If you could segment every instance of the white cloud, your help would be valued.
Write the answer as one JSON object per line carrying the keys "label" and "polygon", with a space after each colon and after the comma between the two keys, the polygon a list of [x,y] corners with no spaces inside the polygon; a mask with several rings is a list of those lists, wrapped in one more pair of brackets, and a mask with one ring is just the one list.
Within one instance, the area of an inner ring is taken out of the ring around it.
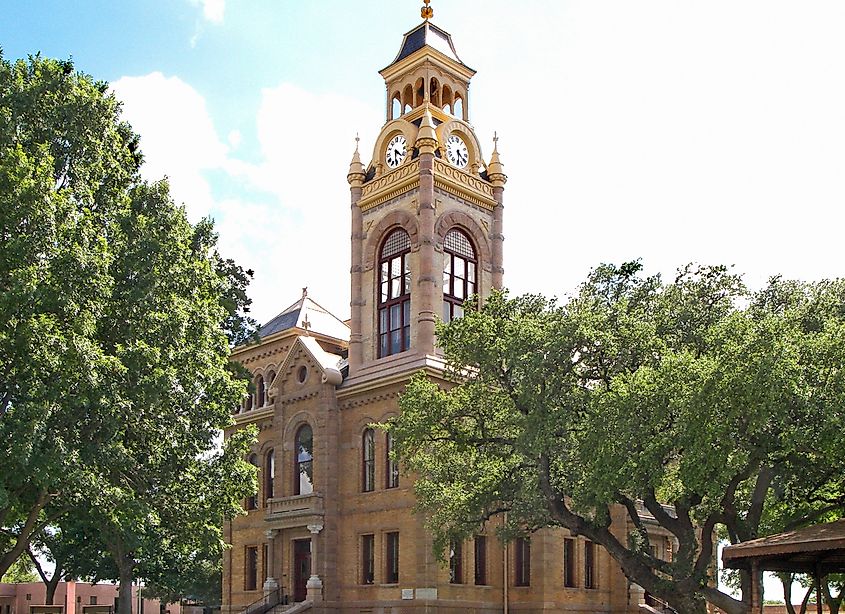
{"label": "white cloud", "polygon": [[142,77],[124,77],[111,84],[117,98],[123,102],[123,116],[141,136],[141,148],[146,160],[141,172],[147,180],[157,180],[167,176],[170,182],[172,195],[177,202],[184,202],[192,219],[196,220],[210,213],[214,205],[214,200],[204,172],[225,167],[227,157],[227,148],[218,137],[203,97],[189,85],[177,77],[166,77],[158,71]]}
{"label": "white cloud", "polygon": [[[352,99],[333,95],[318,95],[288,84],[264,90],[255,121],[261,156],[257,165],[235,158],[218,135],[202,95],[178,77],[166,77],[158,72],[140,77],[124,77],[111,84],[118,98],[124,102],[124,117],[141,136],[141,145],[145,158],[143,177],[154,181],[168,175],[174,200],[185,203],[192,221],[213,213],[223,253],[256,272],[250,291],[257,319],[267,320],[298,297],[303,286],[308,286],[313,297],[341,317],[348,315],[349,289],[349,193],[345,175],[353,150],[356,131],[375,135],[379,125],[379,113]],[[238,197],[216,200],[207,177],[209,171],[223,172],[234,183]],[[240,145],[242,134],[234,129],[226,137],[233,150]]]}
{"label": "white cloud", "polygon": [[226,0],[190,0],[190,3],[195,6],[202,6],[203,15],[204,19],[214,23],[222,23],[224,20],[225,8]]}
{"label": "white cloud", "polygon": [[505,281],[513,290],[561,294],[574,290],[592,265],[641,257],[649,270],[670,273],[685,262],[732,263],[758,288],[770,273],[809,279],[842,275],[841,238],[845,184],[840,179],[845,159],[845,83],[837,77],[845,66],[845,43],[839,33],[845,20],[845,7],[840,3],[814,4],[812,9],[785,2],[713,2],[703,5],[657,0],[652,3],[530,3],[501,22],[474,22],[470,3],[449,5],[458,15],[453,33],[461,57],[479,71],[472,84],[472,117],[480,135],[488,144],[494,128],[500,133],[499,148],[510,180],[505,193]]}
{"label": "white cloud", "polygon": [[[229,169],[233,174],[244,177],[250,185],[275,196],[275,204],[272,208],[243,214],[234,203],[230,203],[221,224],[227,228],[230,223],[260,227],[244,238],[249,246],[242,253],[242,260],[257,271],[253,291],[257,314],[266,319],[297,298],[302,287],[308,286],[310,296],[341,317],[347,317],[349,308],[349,249],[350,219],[349,190],[345,175],[354,150],[354,136],[359,130],[373,139],[380,125],[380,113],[356,100],[333,94],[316,94],[290,84],[264,89],[255,124],[263,161],[255,166],[231,161]],[[367,157],[366,145],[362,145],[363,157]]]}
{"label": "white cloud", "polygon": [[231,130],[228,135],[227,139],[232,149],[237,149],[240,145],[242,141],[242,133],[238,130]]}

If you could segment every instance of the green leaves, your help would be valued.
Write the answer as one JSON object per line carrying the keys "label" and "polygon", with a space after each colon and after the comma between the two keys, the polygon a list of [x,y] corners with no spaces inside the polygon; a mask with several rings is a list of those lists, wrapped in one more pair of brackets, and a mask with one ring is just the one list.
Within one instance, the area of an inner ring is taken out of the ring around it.
{"label": "green leaves", "polygon": [[[576,295],[562,303],[531,295],[513,299],[495,292],[480,309],[468,305],[464,317],[438,327],[438,339],[449,364],[443,382],[419,375],[408,386],[400,402],[403,413],[392,427],[400,456],[417,476],[417,495],[440,545],[449,539],[473,534],[487,517],[508,511],[506,534],[548,526],[564,526],[602,544],[638,584],[683,606],[691,591],[701,591],[724,607],[740,612],[744,605],[707,587],[714,528],[722,524],[733,541],[752,539],[758,533],[813,520],[845,506],[842,449],[845,340],[845,282],[838,280],[811,284],[773,279],[765,290],[750,296],[739,278],[727,266],[686,266],[670,284],[657,277],[641,277],[639,262],[595,268]],[[647,530],[637,528],[629,543],[609,530],[610,507],[623,503],[633,526],[640,527],[643,505],[678,543],[672,563],[658,561],[649,555]],[[660,504],[670,504],[675,510],[668,514]]]}
{"label": "green leaves", "polygon": [[105,85],[75,71],[71,62],[34,57],[11,64],[0,57],[0,437],[9,444],[0,462],[0,517],[4,531],[0,547],[0,571],[6,570],[44,525],[60,525],[64,536],[112,558],[111,567],[92,554],[98,568],[76,569],[77,573],[124,579],[138,572],[165,588],[176,581],[169,570],[203,566],[220,555],[220,519],[237,513],[239,500],[254,489],[254,471],[241,460],[249,440],[233,437],[222,450],[218,441],[247,385],[229,362],[230,343],[249,339],[254,330],[245,289],[251,275],[217,253],[212,222],[189,223],[183,208],[173,203],[166,181],[150,184],[140,181],[138,138],[120,117],[120,107]]}

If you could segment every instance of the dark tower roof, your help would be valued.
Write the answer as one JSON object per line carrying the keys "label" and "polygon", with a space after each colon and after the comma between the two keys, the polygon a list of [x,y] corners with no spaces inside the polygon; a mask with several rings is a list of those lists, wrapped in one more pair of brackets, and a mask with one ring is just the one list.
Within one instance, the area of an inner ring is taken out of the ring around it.
{"label": "dark tower roof", "polygon": [[449,33],[426,20],[415,28],[404,35],[401,49],[391,65],[400,61],[427,45],[459,63],[463,64],[457,54]]}

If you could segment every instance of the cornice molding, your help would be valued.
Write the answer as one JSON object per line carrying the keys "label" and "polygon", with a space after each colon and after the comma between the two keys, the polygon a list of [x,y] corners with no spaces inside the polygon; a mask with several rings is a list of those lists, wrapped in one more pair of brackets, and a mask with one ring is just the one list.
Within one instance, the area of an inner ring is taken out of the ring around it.
{"label": "cornice molding", "polygon": [[247,411],[246,412],[234,415],[234,420],[235,426],[239,427],[260,421],[268,418],[272,419],[274,415],[274,405],[270,405],[261,408]]}
{"label": "cornice molding", "polygon": [[435,157],[433,166],[435,187],[439,187],[450,192],[456,192],[465,199],[490,211],[498,204],[494,197],[492,185]]}
{"label": "cornice molding", "polygon": [[364,185],[362,189],[362,196],[358,203],[362,211],[366,211],[409,190],[419,186],[419,160],[413,160],[400,166],[396,169]]}

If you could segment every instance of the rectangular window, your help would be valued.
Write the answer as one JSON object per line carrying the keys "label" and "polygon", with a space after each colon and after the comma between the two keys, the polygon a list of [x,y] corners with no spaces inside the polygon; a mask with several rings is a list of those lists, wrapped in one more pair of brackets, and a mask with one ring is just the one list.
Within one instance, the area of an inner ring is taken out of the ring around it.
{"label": "rectangular window", "polygon": [[584,586],[588,589],[593,589],[597,588],[596,558],[595,545],[592,541],[585,541],[584,560]]}
{"label": "rectangular window", "polygon": [[487,585],[487,536],[477,535],[474,540],[474,583],[477,585]]}
{"label": "rectangular window", "polygon": [[515,586],[530,586],[530,540],[527,538],[517,538],[514,543],[515,551]]}
{"label": "rectangular window", "polygon": [[392,434],[389,431],[386,436],[386,488],[395,488],[399,486],[399,472],[398,461],[393,458],[394,444],[394,439]]}
{"label": "rectangular window", "polygon": [[245,584],[244,589],[248,591],[257,590],[257,582],[258,548],[253,546],[245,547],[245,576],[244,574]]}
{"label": "rectangular window", "polygon": [[97,596],[93,595],[91,595],[89,599],[90,603],[90,605],[97,605]]}
{"label": "rectangular window", "polygon": [[569,588],[576,587],[576,540],[573,538],[564,538],[563,561],[564,586]]}
{"label": "rectangular window", "polygon": [[369,535],[362,535],[361,540],[361,552],[362,556],[361,563],[361,584],[374,584],[374,554],[375,536],[371,534]]}
{"label": "rectangular window", "polygon": [[269,559],[269,549],[268,544],[264,543],[262,549],[262,573],[261,577],[265,578],[269,577],[268,563]]}
{"label": "rectangular window", "polygon": [[386,546],[385,569],[385,582],[389,584],[397,584],[399,581],[399,532],[391,532],[385,534]]}
{"label": "rectangular window", "polygon": [[450,542],[449,553],[450,583],[455,584],[463,584],[463,561],[462,542],[454,540]]}

